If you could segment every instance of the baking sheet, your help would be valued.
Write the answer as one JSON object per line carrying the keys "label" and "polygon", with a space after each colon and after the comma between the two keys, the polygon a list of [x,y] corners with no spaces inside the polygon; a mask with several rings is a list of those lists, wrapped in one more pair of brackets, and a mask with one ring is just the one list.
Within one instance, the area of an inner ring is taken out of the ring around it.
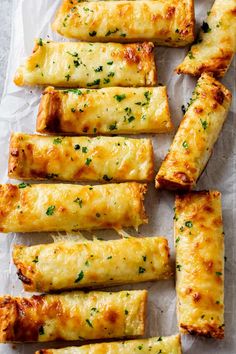
{"label": "baking sheet", "polygon": [[[5,86],[0,107],[0,179],[1,183],[9,182],[7,175],[8,145],[11,131],[20,131],[30,133],[35,132],[35,124],[41,89],[37,88],[20,88],[14,85],[12,80],[17,67],[32,50],[34,38],[39,37],[57,40],[65,40],[51,32],[50,23],[61,0],[13,0],[12,16],[13,20],[11,45]],[[189,336],[182,336],[184,354],[235,354],[236,350],[235,316],[236,304],[235,288],[236,270],[235,252],[236,208],[235,196],[236,176],[236,161],[235,157],[236,147],[236,107],[234,103],[209,163],[198,184],[198,189],[219,189],[223,195],[223,211],[225,234],[226,257],[227,257],[225,276],[225,339],[221,341],[206,339],[201,339]],[[145,288],[149,290],[148,312],[146,337],[175,334],[178,330],[176,321],[174,280],[117,287],[114,289],[141,289]],[[197,80],[182,75],[178,76],[173,73],[173,69],[184,58],[187,48],[179,49],[159,47],[156,51],[157,64],[159,73],[159,83],[167,85],[172,116],[176,128],[182,118],[181,105],[187,103]],[[174,258],[173,231],[173,194],[166,191],[156,191],[151,182],[145,203],[150,223],[140,228],[139,234],[147,236],[162,235],[166,236],[170,243],[172,259]],[[0,234],[0,294],[25,295],[21,283],[17,278],[15,268],[11,260],[11,251],[14,243],[31,245],[40,243],[53,242],[52,236],[45,234],[29,234],[25,235],[13,234]],[[26,344],[11,345],[7,344],[0,345],[0,354],[10,354],[14,353],[25,354],[33,353],[37,349],[49,347],[60,347],[75,344],[66,342],[62,343]],[[152,135],[155,148],[156,170],[170,145],[173,135]],[[198,28],[214,1],[196,0],[195,9]],[[235,92],[235,60],[223,81],[226,86]],[[113,231],[100,231],[92,233],[105,239],[116,237]],[[132,230],[128,230],[131,235],[136,233]]]}

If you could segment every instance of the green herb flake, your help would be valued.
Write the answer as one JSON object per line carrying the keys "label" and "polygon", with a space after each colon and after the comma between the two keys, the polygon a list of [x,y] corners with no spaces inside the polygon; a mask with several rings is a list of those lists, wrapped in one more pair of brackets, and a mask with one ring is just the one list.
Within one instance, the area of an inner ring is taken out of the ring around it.
{"label": "green herb flake", "polygon": [[42,38],[39,38],[38,43],[39,46],[43,46],[43,42]]}
{"label": "green herb flake", "polygon": [[139,349],[137,350],[142,350],[143,349],[143,345],[139,345],[137,348]]}
{"label": "green herb flake", "polygon": [[47,217],[48,216],[52,216],[54,213],[56,208],[53,204],[52,206],[49,206],[46,212]]}
{"label": "green herb flake", "polygon": [[108,256],[107,259],[108,260],[112,259],[112,256]]}
{"label": "green herb flake", "polygon": [[113,63],[113,61],[109,61],[108,63],[107,61],[107,65],[112,65]]}
{"label": "green herb flake", "polygon": [[96,36],[97,32],[95,31],[91,31],[93,32],[89,32],[89,35],[92,37]]}
{"label": "green herb flake", "polygon": [[120,102],[126,98],[126,95],[124,94],[120,94],[122,95],[115,95],[114,98],[119,102]]}
{"label": "green herb flake", "polygon": [[147,258],[146,254],[145,256],[142,256],[144,262],[146,262]]}
{"label": "green herb flake", "polygon": [[27,183],[23,182],[19,184],[18,187],[19,189],[23,189],[27,187],[31,187],[31,185]]}
{"label": "green herb flake", "polygon": [[74,149],[77,150],[81,149],[80,148],[80,146],[81,145],[78,144],[74,145]]}
{"label": "green herb flake", "polygon": [[109,130],[112,131],[113,130],[117,130],[117,122],[114,123],[109,126]]}
{"label": "green herb flake", "polygon": [[103,82],[105,83],[103,84],[107,84],[111,81],[110,80],[109,78],[104,78]]}
{"label": "green herb flake", "polygon": [[82,204],[83,202],[81,198],[77,197],[74,201],[75,203],[79,204],[80,208],[82,208]]}
{"label": "green herb flake", "polygon": [[86,319],[86,323],[90,326],[89,327],[93,328],[93,326],[90,320],[88,319]]}
{"label": "green herb flake", "polygon": [[188,54],[189,59],[195,59],[194,55],[193,55],[192,51],[189,51]]}
{"label": "green herb flake", "polygon": [[118,32],[119,30],[117,27],[116,29],[112,31],[110,30],[104,35],[107,36],[111,36],[109,35],[114,34]]}
{"label": "green herb flake", "polygon": [[129,312],[126,308],[125,311],[125,315],[128,315]]}
{"label": "green herb flake", "polygon": [[204,33],[208,33],[211,32],[211,28],[209,26],[207,22],[203,21],[203,23],[201,27],[201,28]]}
{"label": "green herb flake", "polygon": [[88,167],[92,161],[92,159],[88,158],[87,158],[85,163]]}
{"label": "green herb flake", "polygon": [[86,147],[82,147],[82,153],[87,153],[88,152],[88,148]]}
{"label": "green herb flake", "polygon": [[78,276],[75,281],[75,283],[77,283],[81,281],[84,277],[84,272],[81,270],[79,274],[78,275]]}
{"label": "green herb flake", "polygon": [[146,269],[140,266],[139,269],[139,274],[144,274],[142,273],[146,272]]}
{"label": "green herb flake", "polygon": [[93,82],[89,83],[87,83],[88,88],[89,87],[97,85],[101,84],[100,83],[100,79],[96,79],[98,80],[94,80]]}
{"label": "green herb flake", "polygon": [[180,237],[177,237],[175,241],[177,244],[180,240]]}
{"label": "green herb flake", "polygon": [[220,272],[215,272],[216,276],[222,276],[222,273]]}
{"label": "green herb flake", "polygon": [[133,116],[132,116],[128,118],[128,121],[129,123],[133,121],[134,119],[135,121],[135,117]]}
{"label": "green herb flake", "polygon": [[68,74],[66,75],[65,76],[66,80],[69,81],[69,80],[71,76],[72,75]]}
{"label": "green herb flake", "polygon": [[108,77],[114,77],[115,73],[113,72],[109,72],[108,75]]}
{"label": "green herb flake", "polygon": [[182,145],[185,149],[188,149],[189,145],[188,145],[187,141],[184,141]]}
{"label": "green herb flake", "polygon": [[163,340],[161,336],[156,340],[158,341],[162,341]]}
{"label": "green herb flake", "polygon": [[63,143],[62,142],[62,138],[58,138],[60,137],[56,138],[53,140],[53,144],[56,145]]}
{"label": "green herb flake", "polygon": [[39,261],[39,259],[37,255],[34,260],[31,262],[36,263],[40,262]]}
{"label": "green herb flake", "polygon": [[193,227],[193,225],[192,221],[186,221],[185,224],[186,227],[191,228]]}
{"label": "green herb flake", "polygon": [[71,112],[74,113],[76,112],[76,109],[75,108],[71,108]]}
{"label": "green herb flake", "polygon": [[64,90],[63,93],[73,93],[78,95],[82,95],[83,94],[81,90],[79,89],[67,89],[69,90]]}
{"label": "green herb flake", "polygon": [[208,124],[206,120],[202,121],[204,120],[200,119],[201,123],[202,126],[204,130],[206,130],[208,126]]}
{"label": "green herb flake", "polygon": [[113,179],[111,176],[111,178],[106,175],[104,175],[103,177],[103,181],[104,180],[108,182],[112,180]]}
{"label": "green herb flake", "polygon": [[96,72],[102,72],[103,70],[103,66],[99,66],[95,69],[93,70]]}
{"label": "green herb flake", "polygon": [[182,265],[177,264],[176,267],[177,270],[180,271],[181,271]]}

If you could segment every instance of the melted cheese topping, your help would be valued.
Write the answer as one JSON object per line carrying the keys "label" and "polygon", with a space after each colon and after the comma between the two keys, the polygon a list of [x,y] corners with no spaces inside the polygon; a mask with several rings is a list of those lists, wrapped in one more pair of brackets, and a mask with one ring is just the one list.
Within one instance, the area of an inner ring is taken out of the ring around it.
{"label": "melted cheese topping", "polygon": [[[19,86],[28,85],[50,85],[66,87],[81,87],[90,88],[114,86],[152,86],[156,84],[156,70],[152,43],[129,44],[107,43],[108,44],[96,43],[66,42],[53,42],[40,39],[35,42],[35,47],[32,55],[27,59],[25,63],[19,67],[14,80],[15,84]],[[110,61],[114,65],[109,65]]]}
{"label": "melted cheese topping", "polygon": [[56,290],[78,288],[84,288],[118,284],[131,283],[161,279],[168,279],[171,275],[171,269],[169,261],[169,254],[168,241],[164,238],[160,237],[142,238],[139,239],[131,237],[126,239],[107,241],[92,241],[82,242],[66,241],[29,247],[21,246],[15,246],[13,254],[14,263],[18,269],[19,278],[23,281],[25,290],[30,291],[48,292]]}
{"label": "melted cheese topping", "polygon": [[216,0],[212,8],[209,12],[206,22],[203,22],[202,28],[199,35],[198,43],[192,46],[190,51],[182,63],[176,69],[177,73],[181,73],[190,74],[196,76],[200,76],[202,72],[211,72],[220,77],[224,76],[230,65],[236,50],[236,4],[235,0]]}
{"label": "melted cheese topping", "polygon": [[22,182],[19,186],[10,184],[0,185],[0,232],[7,232],[60,231],[69,231],[79,229],[118,228],[132,226],[136,228],[140,225],[147,222],[143,202],[146,186],[133,182],[134,183],[113,184],[93,186],[85,186],[66,184],[40,184],[28,185]]}
{"label": "melted cheese topping", "polygon": [[0,298],[0,342],[28,342],[37,341],[42,342],[58,340],[76,340],[126,337],[144,335],[145,312],[147,297],[147,290],[139,291],[123,291],[114,293],[108,292],[92,292],[88,293],[78,292],[73,292],[56,295],[48,295],[34,296],[31,298],[15,298],[8,296]]}
{"label": "melted cheese topping", "polygon": [[176,197],[175,224],[176,266],[176,272],[177,308],[179,325],[182,332],[185,333],[197,334],[209,337],[223,338],[224,334],[224,236],[222,223],[221,200],[221,196],[218,191],[195,192]]}
{"label": "melted cheese topping", "polygon": [[180,125],[170,149],[156,177],[156,188],[179,189],[192,189],[195,185],[199,177],[204,169],[211,154],[215,143],[218,137],[228,113],[232,97],[230,91],[219,82],[207,74],[203,74],[199,80],[195,89],[193,96],[188,105],[188,109]]}
{"label": "melted cheese topping", "polygon": [[[48,87],[44,92],[40,104],[37,122],[37,131],[41,133],[45,133],[49,134],[54,133],[87,134],[124,134],[147,133],[165,133],[173,130],[173,126],[170,116],[166,87],[144,88],[128,88],[114,87],[95,90],[82,89],[60,90],[56,90],[52,87]],[[109,62],[111,69],[114,62]]]}
{"label": "melted cheese topping", "polygon": [[109,180],[117,181],[144,180],[152,180],[154,171],[153,150],[151,139],[129,139],[118,137],[97,137],[92,139],[85,137],[49,137],[37,135],[30,135],[22,133],[13,133],[11,137],[10,147],[9,170],[9,177],[19,179],[56,179],[68,181],[99,181],[106,182]]}
{"label": "melted cheese topping", "polygon": [[90,2],[85,4],[81,3],[76,0],[64,0],[59,10],[52,26],[53,30],[66,37],[87,41],[104,42],[114,41],[123,42],[151,40],[160,45],[164,45],[178,47],[193,42],[194,38],[194,13],[193,0],[167,0],[145,1],[108,1]]}
{"label": "melted cheese topping", "polygon": [[121,342],[116,342],[93,344],[87,345],[79,347],[71,347],[58,349],[40,350],[34,354],[115,354],[155,354],[182,354],[181,347],[180,336],[178,335],[168,337],[160,337],[145,339],[133,340]]}

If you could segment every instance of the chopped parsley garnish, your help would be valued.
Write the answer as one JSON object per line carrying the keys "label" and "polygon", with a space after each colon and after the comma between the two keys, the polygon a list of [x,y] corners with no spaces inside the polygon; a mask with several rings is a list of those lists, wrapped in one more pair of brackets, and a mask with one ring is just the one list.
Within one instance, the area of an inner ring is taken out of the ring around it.
{"label": "chopped parsley garnish", "polygon": [[106,84],[110,82],[110,79],[108,78],[104,78],[104,82],[103,80],[104,84]]}
{"label": "chopped parsley garnish", "polygon": [[85,163],[88,167],[92,161],[92,159],[88,158],[87,158]]}
{"label": "chopped parsley garnish", "polygon": [[108,63],[107,61],[107,65],[112,65],[113,63],[113,61],[109,61]]}
{"label": "chopped parsley garnish", "polygon": [[94,80],[93,82],[89,83],[87,83],[88,88],[89,87],[97,85],[101,84],[100,83],[100,79],[96,79],[98,80]]}
{"label": "chopped parsley garnish", "polygon": [[89,32],[89,35],[92,37],[96,36],[97,32],[95,31],[91,31],[93,32]]}
{"label": "chopped parsley garnish", "polygon": [[139,345],[137,348],[140,350],[144,349],[143,348],[143,345]]}
{"label": "chopped parsley garnish", "polygon": [[182,145],[186,150],[189,146],[187,142],[185,140]]}
{"label": "chopped parsley garnish", "polygon": [[43,46],[43,42],[42,38],[39,38],[38,43],[39,46]]}
{"label": "chopped parsley garnish", "polygon": [[31,185],[27,183],[23,182],[19,184],[18,187],[19,189],[23,189],[27,187],[31,187]]}
{"label": "chopped parsley garnish", "polygon": [[125,94],[120,94],[122,95],[115,95],[114,98],[119,102],[120,102],[127,97],[126,96]]}
{"label": "chopped parsley garnish", "polygon": [[94,69],[95,72],[99,72],[103,71],[103,66],[99,66],[98,68]]}
{"label": "chopped parsley garnish", "polygon": [[71,112],[74,113],[76,112],[76,109],[75,108],[71,108]]}
{"label": "chopped parsley garnish", "polygon": [[93,328],[93,326],[90,320],[88,319],[86,319],[86,323],[92,328]]}
{"label": "chopped parsley garnish", "polygon": [[112,31],[110,30],[104,35],[106,36],[110,36],[110,35],[118,32],[119,30],[117,27],[116,29]]}
{"label": "chopped parsley garnish", "polygon": [[175,242],[177,243],[181,240],[179,239],[181,238],[177,237]]}
{"label": "chopped parsley garnish", "polygon": [[80,64],[79,60],[74,60],[73,62],[75,67],[77,67],[75,68],[79,67],[81,63]]}
{"label": "chopped parsley garnish", "polygon": [[186,221],[185,224],[186,227],[191,228],[193,227],[193,223],[190,221]]}
{"label": "chopped parsley garnish", "polygon": [[117,130],[117,122],[114,122],[116,123],[112,124],[109,126],[109,130],[113,131],[111,130]]}
{"label": "chopped parsley garnish", "polygon": [[135,121],[135,117],[133,116],[132,116],[128,118],[128,121],[129,123],[133,121],[134,119]]}
{"label": "chopped parsley garnish", "polygon": [[201,29],[202,29],[204,33],[208,33],[211,32],[211,28],[209,26],[207,22],[203,21],[203,23],[201,27]]}
{"label": "chopped parsley garnish", "polygon": [[67,54],[71,55],[72,57],[76,57],[77,58],[78,57],[78,53],[76,52],[72,53],[68,51],[67,50]]}
{"label": "chopped parsley garnish", "polygon": [[162,341],[163,340],[161,336],[156,340],[158,341]]}
{"label": "chopped parsley garnish", "polygon": [[194,55],[193,55],[192,51],[189,51],[188,53],[188,57],[191,59],[195,59]]}
{"label": "chopped parsley garnish", "polygon": [[108,77],[114,77],[115,73],[113,72],[109,72],[108,75]]}
{"label": "chopped parsley garnish", "polygon": [[144,262],[146,262],[147,257],[146,256],[142,256]]}
{"label": "chopped parsley garnish", "polygon": [[82,204],[83,202],[81,198],[77,197],[74,201],[75,203],[79,204],[80,208],[82,208]]}
{"label": "chopped parsley garnish", "polygon": [[40,326],[38,332],[39,330],[39,335],[44,335],[45,331],[44,333],[44,329],[43,326]]}
{"label": "chopped parsley garnish", "polygon": [[87,153],[88,152],[88,148],[86,147],[82,147],[82,151],[83,153]]}
{"label": "chopped parsley garnish", "polygon": [[53,140],[53,144],[57,145],[62,143],[62,138],[58,138],[60,137],[56,138]]}
{"label": "chopped parsley garnish", "polygon": [[75,281],[75,283],[77,283],[81,281],[84,277],[84,273],[81,269],[81,271],[78,275],[78,276]]}
{"label": "chopped parsley garnish", "polygon": [[103,179],[108,182],[112,180],[114,178],[111,177],[110,179],[106,174],[105,176],[104,174]]}
{"label": "chopped parsley garnish", "polygon": [[177,263],[176,268],[178,271],[181,271],[182,266],[178,264]]}
{"label": "chopped parsley garnish", "polygon": [[129,312],[126,308],[125,311],[125,315],[128,315]]}
{"label": "chopped parsley garnish", "polygon": [[53,215],[55,211],[56,207],[53,205],[51,206],[49,206],[46,212],[46,215],[49,216]]}
{"label": "chopped parsley garnish", "polygon": [[66,80],[69,81],[69,80],[71,76],[72,75],[68,74],[66,75],[65,76]]}
{"label": "chopped parsley garnish", "polygon": [[38,263],[39,261],[38,256],[36,256],[34,260],[31,262]]}
{"label": "chopped parsley garnish", "polygon": [[183,106],[182,104],[181,109],[184,115],[186,113],[186,109],[184,105]]}
{"label": "chopped parsley garnish", "polygon": [[70,93],[69,92],[79,95],[82,95],[83,94],[81,90],[79,89],[69,89],[62,92],[66,93]]}
{"label": "chopped parsley garnish", "polygon": [[140,266],[139,269],[139,274],[141,274],[145,272],[146,270],[146,269]]}
{"label": "chopped parsley garnish", "polygon": [[121,33],[120,36],[122,37],[126,37],[126,34],[125,33]]}
{"label": "chopped parsley garnish", "polygon": [[208,124],[206,120],[204,121],[201,119],[200,118],[201,124],[204,130],[206,130],[208,126]]}
{"label": "chopped parsley garnish", "polygon": [[177,28],[175,31],[175,33],[179,33],[179,29]]}
{"label": "chopped parsley garnish", "polygon": [[77,143],[74,147],[75,150],[79,150],[80,149],[80,145],[78,144]]}
{"label": "chopped parsley garnish", "polygon": [[219,272],[214,273],[218,276],[222,276],[222,274],[223,273]]}
{"label": "chopped parsley garnish", "polygon": [[107,258],[108,260],[113,258],[111,257],[113,256],[108,256]]}

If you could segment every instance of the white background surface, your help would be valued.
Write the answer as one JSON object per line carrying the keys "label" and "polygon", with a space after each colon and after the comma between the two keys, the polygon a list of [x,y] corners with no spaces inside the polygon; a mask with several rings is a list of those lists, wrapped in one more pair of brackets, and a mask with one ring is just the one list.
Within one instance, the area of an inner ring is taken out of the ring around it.
{"label": "white background surface", "polygon": [[[34,132],[37,112],[41,88],[19,88],[15,86],[12,80],[17,67],[32,50],[34,37],[50,38],[55,40],[62,39],[51,32],[50,23],[61,0],[13,0],[13,23],[11,47],[4,93],[0,109],[0,182],[5,183],[9,181],[7,177],[8,142],[11,131]],[[221,341],[206,339],[199,339],[189,336],[182,336],[184,354],[236,354],[235,314],[236,306],[235,286],[236,266],[235,255],[236,205],[235,201],[236,179],[236,165],[234,156],[236,151],[236,119],[235,114],[236,108],[234,103],[209,163],[197,186],[198,189],[219,189],[223,195],[223,214],[224,220],[226,253],[227,257],[225,279],[225,339]],[[146,336],[170,335],[177,332],[175,308],[175,295],[174,280],[152,283],[138,284],[134,286],[124,286],[116,289],[138,288],[147,288],[149,292],[147,327]],[[161,48],[156,49],[157,64],[159,73],[159,83],[167,85],[173,121],[177,127],[182,117],[181,105],[187,103],[197,80],[184,76],[178,76],[173,73],[173,69],[184,57],[187,49]],[[145,202],[150,223],[140,228],[140,234],[147,236],[162,235],[167,237],[170,243],[172,258],[174,253],[173,242],[173,194],[166,191],[157,192],[152,183],[149,187],[148,195]],[[21,283],[17,278],[15,269],[11,262],[11,250],[14,243],[20,243],[29,245],[52,241],[51,237],[45,234],[18,235],[14,234],[0,234],[0,294],[24,295]],[[46,343],[42,344],[22,344],[12,345],[4,344],[0,345],[0,354],[10,354],[14,353],[27,354],[33,353],[37,349],[49,347],[67,346],[68,343]],[[169,146],[173,136],[167,135],[152,136],[155,149],[156,171]],[[214,1],[196,0],[196,17],[198,25],[201,24],[211,6]],[[223,81],[226,86],[235,92],[235,60]],[[111,232],[98,231],[97,235],[107,238],[115,234]]]}

